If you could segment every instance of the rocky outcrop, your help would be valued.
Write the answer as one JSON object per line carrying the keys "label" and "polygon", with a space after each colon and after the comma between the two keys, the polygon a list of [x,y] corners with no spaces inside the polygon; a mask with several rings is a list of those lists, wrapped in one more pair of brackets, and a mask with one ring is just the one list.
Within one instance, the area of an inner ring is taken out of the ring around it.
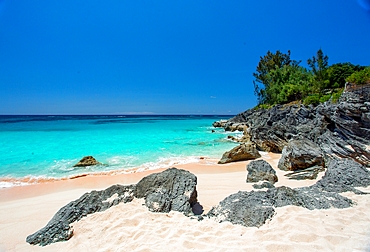
{"label": "rocky outcrop", "polygon": [[192,207],[197,201],[197,193],[196,189],[197,179],[195,175],[187,171],[174,168],[172,168],[160,173],[152,174],[143,178],[136,186],[134,196],[138,198],[145,198],[145,203],[149,210],[155,212],[168,212],[172,210],[183,212],[186,214],[192,213]]}
{"label": "rocky outcrop", "polygon": [[251,109],[239,114],[228,121],[225,125],[240,124],[244,124],[248,127],[245,134],[257,145],[257,149],[272,152],[281,153],[290,140],[296,140],[305,138],[313,142],[319,146],[324,155],[333,156],[338,156],[342,158],[350,158],[366,166],[370,166],[370,111],[369,92],[344,92],[337,104],[327,102],[316,107],[299,104],[291,105],[277,105],[270,109]]}
{"label": "rocky outcrop", "polygon": [[336,193],[323,192],[315,188],[292,189],[284,186],[282,187],[274,188],[264,191],[238,192],[227,197],[216,206],[211,209],[207,216],[215,218],[217,221],[221,222],[228,221],[234,224],[238,224],[249,227],[261,227],[266,221],[274,216],[276,207],[281,207],[289,205],[293,205],[307,208],[311,210],[314,209],[327,209],[332,207],[339,208],[344,208],[352,206],[352,201]]}
{"label": "rocky outcrop", "polygon": [[172,210],[190,214],[193,206],[197,204],[197,195],[196,188],[197,180],[196,176],[187,171],[174,168],[170,168],[161,173],[153,174],[143,178],[138,184],[125,186],[121,185],[115,185],[101,191],[93,191],[85,194],[78,199],[71,202],[59,210],[47,224],[46,226],[35,233],[27,237],[26,241],[31,244],[38,244],[42,246],[61,241],[65,241],[71,238],[73,234],[73,230],[70,224],[81,219],[89,214],[103,211],[122,202],[125,203],[132,201],[134,197],[141,198],[145,198],[146,205],[150,211],[159,212],[168,212]]}
{"label": "rocky outcrop", "polygon": [[237,161],[251,160],[254,159],[261,157],[261,156],[257,150],[256,145],[250,142],[246,143],[243,143],[229,151],[224,153],[221,159],[218,163],[220,164],[224,164]]}
{"label": "rocky outcrop", "polygon": [[89,193],[86,193],[77,200],[71,202],[59,210],[47,224],[46,226],[33,234],[27,237],[26,241],[31,244],[38,244],[42,246],[61,241],[65,241],[71,238],[73,234],[73,230],[70,226],[70,224],[81,219],[89,214],[103,211],[122,202],[126,203],[132,201],[134,197],[135,186],[130,186],[114,185],[102,191],[93,191]]}
{"label": "rocky outcrop", "polygon": [[273,184],[278,181],[278,178],[275,171],[271,166],[269,163],[264,160],[257,160],[249,163],[246,168],[248,172],[246,181],[247,183],[263,181],[267,181]]}
{"label": "rocky outcrop", "polygon": [[258,227],[264,224],[267,220],[272,218],[275,212],[275,208],[290,205],[303,207],[311,210],[315,209],[344,208],[350,207],[354,202],[338,193],[350,191],[360,194],[363,193],[357,187],[365,187],[370,186],[370,171],[362,165],[351,159],[341,159],[335,158],[330,160],[325,174],[317,183],[312,186],[294,189],[284,186],[270,189],[263,191],[239,192],[229,196],[222,201],[216,206],[211,209],[207,216],[212,217],[221,222],[225,221],[246,226],[254,226]]}
{"label": "rocky outcrop", "polygon": [[307,139],[302,139],[298,140],[293,140],[289,141],[282,151],[282,155],[278,163],[278,168],[282,170],[289,171],[293,171],[300,170],[315,166],[319,166],[324,167],[324,161],[323,157],[322,152],[318,145],[311,141]]}
{"label": "rocky outcrop", "polygon": [[224,127],[227,122],[227,120],[219,120],[221,121],[217,121],[212,124],[213,126],[213,127],[217,128],[222,127]]}
{"label": "rocky outcrop", "polygon": [[354,187],[366,187],[370,185],[370,171],[365,167],[352,159],[333,159],[328,162],[329,163],[324,176],[312,187],[314,187],[324,191],[342,193],[340,192],[352,191],[356,193],[362,193]]}
{"label": "rocky outcrop", "polygon": [[102,164],[96,160],[93,156],[86,156],[82,158],[78,163],[73,166],[74,167],[83,167],[97,165]]}

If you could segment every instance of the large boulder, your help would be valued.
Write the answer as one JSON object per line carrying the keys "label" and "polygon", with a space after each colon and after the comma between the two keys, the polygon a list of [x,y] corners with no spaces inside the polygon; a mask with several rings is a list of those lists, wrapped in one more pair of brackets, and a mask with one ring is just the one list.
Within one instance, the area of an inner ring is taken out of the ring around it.
{"label": "large boulder", "polygon": [[255,144],[251,142],[247,142],[249,143],[243,143],[229,151],[224,153],[221,159],[218,163],[220,164],[224,164],[232,162],[250,160],[255,159],[261,157],[261,156],[258,151]]}
{"label": "large boulder", "polygon": [[102,164],[96,160],[93,156],[86,156],[82,158],[78,163],[73,166],[74,167],[83,167],[97,165]]}
{"label": "large boulder", "polygon": [[193,174],[187,171],[174,168],[172,168],[164,171],[164,172],[152,174],[145,177],[136,184],[135,197],[140,198],[145,198],[145,203],[149,210],[155,212],[168,212],[172,210],[183,212],[186,214],[192,213],[192,207],[197,201],[197,190],[196,192],[197,177]]}
{"label": "large boulder", "polygon": [[278,181],[278,178],[275,171],[269,163],[264,160],[256,160],[249,163],[246,168],[248,172],[246,182],[248,183],[252,182],[267,181],[273,184]]}
{"label": "large boulder", "polygon": [[122,202],[125,203],[132,201],[134,197],[141,198],[145,198],[146,205],[150,211],[160,212],[179,211],[189,215],[192,211],[192,207],[197,205],[197,193],[196,189],[197,177],[188,171],[171,168],[160,173],[152,174],[144,178],[136,185],[130,185],[126,186],[120,185],[115,185],[100,191],[93,191],[86,193],[78,199],[71,202],[59,210],[47,224],[44,228],[27,237],[26,241],[31,244],[38,244],[42,246],[61,241],[65,241],[69,239],[73,236],[73,230],[70,224],[90,214],[103,211]]}
{"label": "large boulder", "polygon": [[322,155],[321,149],[313,142],[307,139],[301,139],[299,140],[293,140],[289,141],[282,151],[282,155],[278,163],[278,168],[282,170],[295,171],[304,169],[315,166],[319,166],[324,167],[324,159]]}

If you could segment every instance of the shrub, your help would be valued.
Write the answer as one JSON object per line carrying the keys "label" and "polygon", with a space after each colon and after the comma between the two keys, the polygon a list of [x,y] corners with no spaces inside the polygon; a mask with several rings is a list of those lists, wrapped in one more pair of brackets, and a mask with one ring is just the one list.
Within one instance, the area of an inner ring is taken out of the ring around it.
{"label": "shrub", "polygon": [[307,96],[303,101],[303,104],[307,105],[311,105],[311,104],[316,106],[317,105],[320,103],[320,96],[318,94],[314,94],[314,95]]}
{"label": "shrub", "polygon": [[355,72],[349,76],[346,80],[347,81],[351,83],[358,84],[358,85],[365,84],[370,82],[370,67],[368,67],[360,71]]}

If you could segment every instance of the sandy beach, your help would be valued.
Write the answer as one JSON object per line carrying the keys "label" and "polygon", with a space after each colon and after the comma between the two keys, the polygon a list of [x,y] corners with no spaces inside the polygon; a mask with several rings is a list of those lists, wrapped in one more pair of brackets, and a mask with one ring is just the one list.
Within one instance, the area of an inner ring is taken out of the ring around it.
{"label": "sandy beach", "polygon": [[[91,190],[101,190],[113,184],[128,184],[137,183],[142,177],[162,169],[126,174],[90,176],[33,185],[0,189],[0,251],[170,251],[370,251],[370,195],[356,195],[350,192],[341,194],[357,202],[353,207],[345,209],[311,210],[295,206],[277,207],[275,216],[260,228],[239,226],[227,222],[219,223],[211,219],[206,219],[200,222],[195,219],[189,218],[178,212],[162,213],[150,213],[139,198],[127,204],[122,203],[103,212],[92,214],[73,224],[74,235],[69,241],[56,243],[45,247],[33,246],[26,243],[26,237],[43,227],[61,207]],[[223,165],[218,165],[216,160],[202,159],[197,163],[175,166],[193,173],[198,177],[198,200],[206,212],[227,196],[236,192],[253,190],[252,185],[245,182],[247,161]],[[270,163],[276,171],[279,179],[275,186],[285,185],[293,188],[307,186],[315,183],[315,181],[301,181],[289,180],[283,175],[286,173],[276,168],[280,155],[263,153],[262,158]],[[360,189],[370,193],[370,187]],[[320,173],[318,179],[324,174]]]}

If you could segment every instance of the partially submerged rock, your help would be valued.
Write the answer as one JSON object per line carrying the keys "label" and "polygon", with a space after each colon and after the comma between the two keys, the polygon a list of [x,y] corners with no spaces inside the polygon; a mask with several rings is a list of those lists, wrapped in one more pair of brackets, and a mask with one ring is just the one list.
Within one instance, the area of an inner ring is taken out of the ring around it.
{"label": "partially submerged rock", "polygon": [[315,166],[319,166],[324,167],[324,159],[321,150],[318,145],[311,141],[307,139],[301,139],[299,140],[293,140],[289,141],[282,151],[282,155],[279,161],[278,166],[279,169],[284,170],[293,171],[300,170]]}
{"label": "partially submerged rock", "polygon": [[267,181],[273,184],[278,181],[278,178],[275,171],[269,163],[264,160],[256,160],[249,163],[246,168],[248,172],[246,181],[247,183],[254,182],[263,181]]}
{"label": "partially submerged rock", "polygon": [[83,167],[96,165],[100,165],[101,163],[96,160],[93,156],[86,156],[82,158],[78,163],[73,166],[74,167]]}
{"label": "partially submerged rock", "polygon": [[229,151],[224,153],[221,159],[218,163],[220,164],[224,164],[232,162],[250,160],[255,159],[261,157],[261,156],[256,148],[256,145],[250,142],[246,143],[243,143]]}

